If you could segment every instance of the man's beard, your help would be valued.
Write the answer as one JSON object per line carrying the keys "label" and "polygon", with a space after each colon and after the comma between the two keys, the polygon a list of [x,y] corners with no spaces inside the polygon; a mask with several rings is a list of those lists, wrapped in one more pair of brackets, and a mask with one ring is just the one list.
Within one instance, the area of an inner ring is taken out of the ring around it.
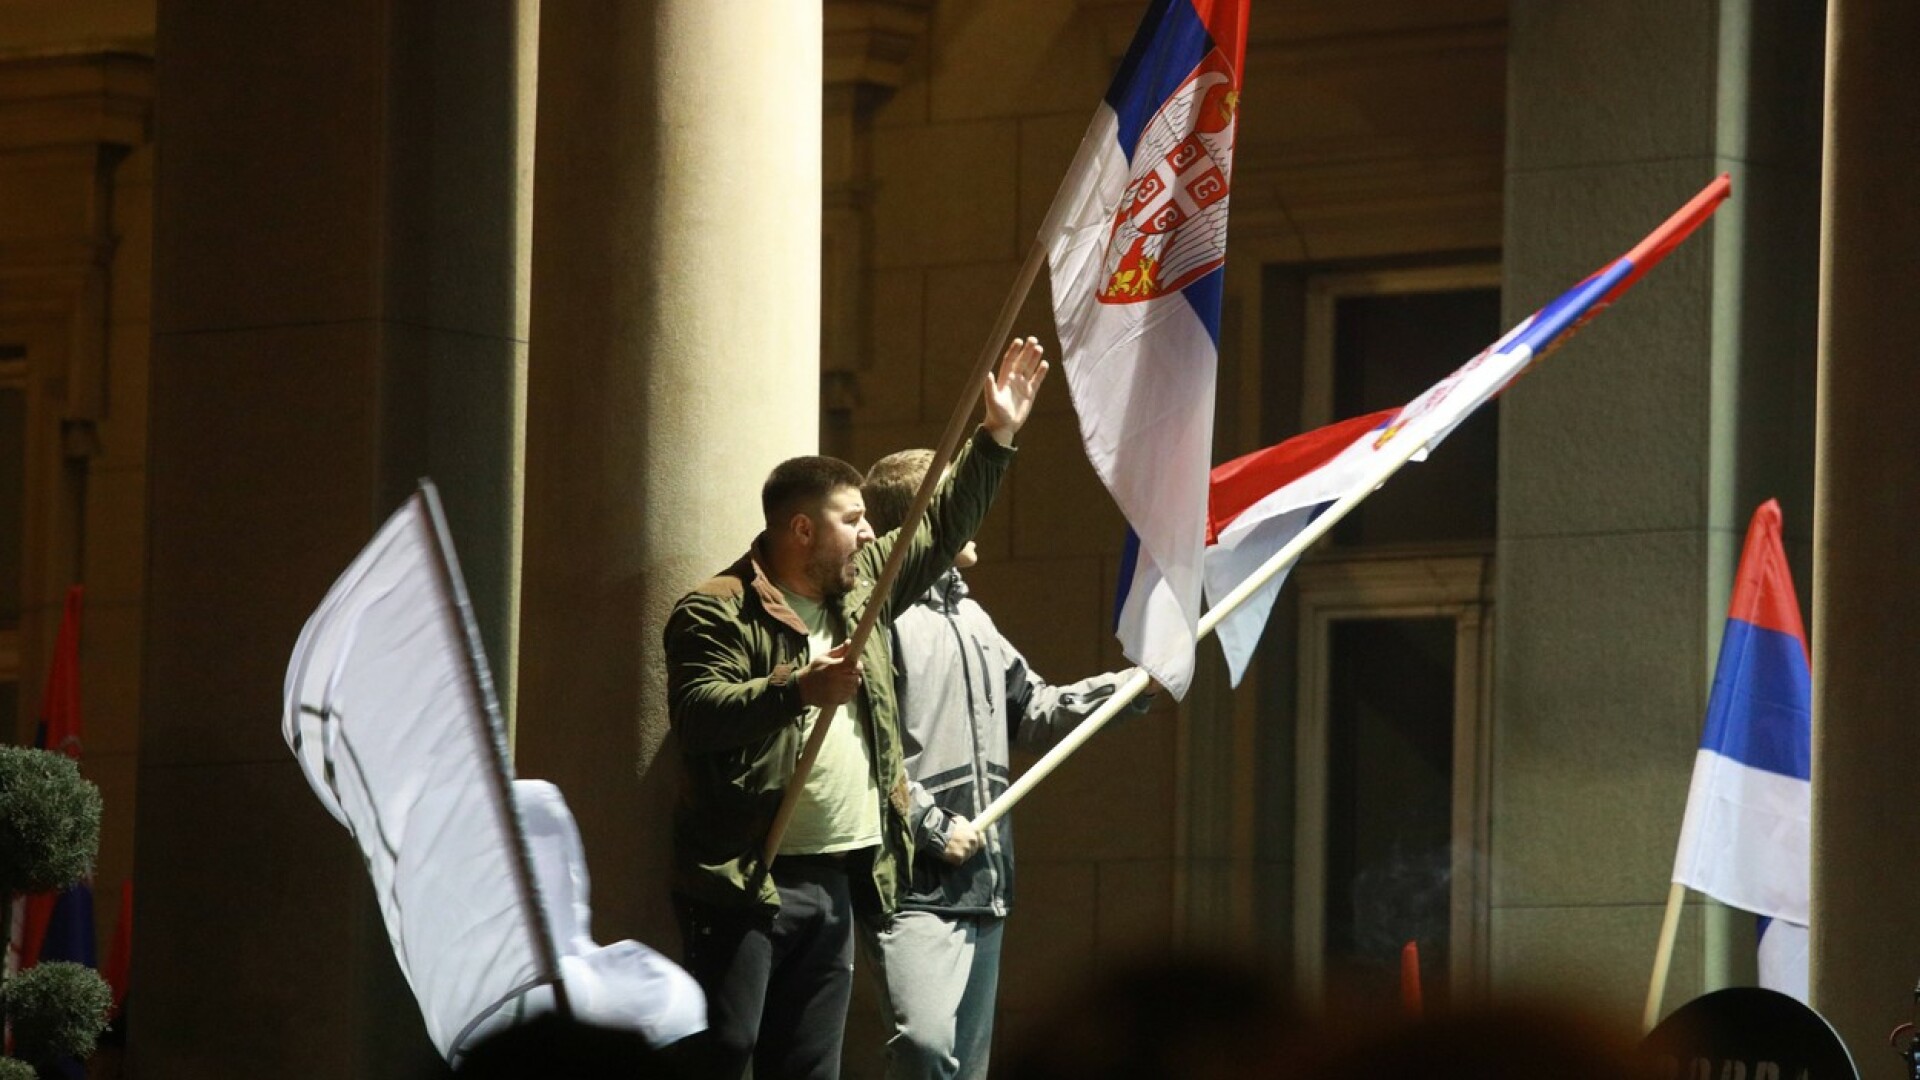
{"label": "man's beard", "polygon": [[838,560],[819,552],[809,565],[809,577],[825,598],[837,598],[849,592],[857,581],[853,555]]}

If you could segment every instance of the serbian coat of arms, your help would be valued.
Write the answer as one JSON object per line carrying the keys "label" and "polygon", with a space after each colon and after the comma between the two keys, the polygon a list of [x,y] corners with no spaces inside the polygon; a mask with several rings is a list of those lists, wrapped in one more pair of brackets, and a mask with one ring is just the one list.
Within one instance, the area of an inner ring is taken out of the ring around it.
{"label": "serbian coat of arms", "polygon": [[1178,291],[1224,263],[1227,237],[1229,184],[1238,95],[1232,69],[1217,48],[1201,62],[1144,127],[1132,159],[1133,171],[1115,214],[1104,257],[1105,283],[1096,298],[1105,304],[1138,303]]}

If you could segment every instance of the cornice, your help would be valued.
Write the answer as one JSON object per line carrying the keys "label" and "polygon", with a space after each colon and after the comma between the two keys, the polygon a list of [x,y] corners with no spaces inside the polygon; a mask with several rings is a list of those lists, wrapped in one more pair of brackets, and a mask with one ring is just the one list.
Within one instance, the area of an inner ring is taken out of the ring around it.
{"label": "cornice", "polygon": [[0,151],[82,145],[132,147],[144,144],[150,137],[153,91],[153,59],[126,51],[0,59]]}
{"label": "cornice", "polygon": [[1234,171],[1233,235],[1236,248],[1257,243],[1270,260],[1311,262],[1406,252],[1499,247],[1502,234],[1503,159],[1498,145],[1460,146],[1443,153],[1428,147],[1396,146],[1388,142],[1355,139],[1350,142],[1288,147],[1286,153],[1245,147]]}
{"label": "cornice", "polygon": [[905,80],[908,66],[929,31],[934,0],[824,0],[824,82],[828,87],[845,86],[891,91],[899,88]]}

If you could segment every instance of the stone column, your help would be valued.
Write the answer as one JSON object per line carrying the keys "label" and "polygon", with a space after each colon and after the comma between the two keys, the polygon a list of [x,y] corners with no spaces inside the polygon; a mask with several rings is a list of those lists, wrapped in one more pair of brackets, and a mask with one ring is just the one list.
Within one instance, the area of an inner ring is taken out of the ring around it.
{"label": "stone column", "polygon": [[355,844],[317,803],[281,738],[278,712],[286,664],[300,626],[362,544],[424,474],[438,479],[485,636],[498,656],[510,608],[516,393],[524,346],[523,230],[529,204],[521,86],[531,5],[508,0],[370,0],[291,6],[221,1],[161,4],[158,27],[156,210],[149,455],[148,591],[138,784],[139,983],[131,1053],[139,1076],[429,1076],[436,1060],[411,995],[400,978]]}
{"label": "stone column", "polygon": [[[873,124],[875,112],[888,103],[907,79],[916,53],[924,47],[934,0],[824,0],[822,174],[823,195],[821,301],[821,452],[847,458],[860,467],[851,428],[855,411],[887,394],[877,384],[887,381],[876,355],[876,273],[873,268],[874,203]],[[896,329],[905,321],[890,311],[878,320]]]}
{"label": "stone column", "polygon": [[706,0],[548,4],[542,11],[521,675],[516,751],[520,774],[557,781],[573,805],[594,874],[595,926],[602,940],[634,936],[678,954],[667,898],[671,797],[678,773],[668,749],[660,632],[679,595],[740,555],[760,528],[759,485],[779,460],[815,451],[819,428],[822,16],[819,0],[716,4]]}
{"label": "stone column", "polygon": [[[1721,171],[1733,174],[1733,196],[1708,227],[1503,398],[1501,421],[1492,840],[1491,985],[1496,998],[1543,990],[1573,997],[1625,1020],[1639,1015],[1650,973],[1678,830],[1741,538],[1753,507],[1769,496],[1782,501],[1793,559],[1810,531],[1811,387],[1818,118],[1808,106],[1819,84],[1820,21],[1815,6],[1752,0],[1680,5],[1642,0],[1595,6],[1521,0],[1511,5],[1504,284],[1506,313],[1513,322],[1629,246]],[[1665,999],[1670,1009],[1753,962],[1752,922],[1705,919],[1691,906]]]}
{"label": "stone column", "polygon": [[24,367],[25,440],[0,449],[0,471],[24,486],[0,494],[0,519],[17,561],[6,561],[14,579],[0,583],[0,624],[18,619],[18,637],[0,633],[0,715],[0,738],[30,744],[69,585],[85,584],[80,661],[86,703],[82,773],[102,789],[103,817],[94,881],[98,938],[103,950],[116,926],[120,885],[132,870],[145,560],[147,288],[152,196],[152,60],[125,52],[15,57],[0,63],[0,112],[11,117],[0,137],[0,228],[0,349]]}
{"label": "stone column", "polygon": [[1869,1072],[1885,1030],[1911,1013],[1909,992],[1920,972],[1920,862],[1915,859],[1914,805],[1920,794],[1913,763],[1920,745],[1911,681],[1920,630],[1908,616],[1920,585],[1912,538],[1920,531],[1920,461],[1911,448],[1912,406],[1920,397],[1920,316],[1910,296],[1920,276],[1920,225],[1911,191],[1920,163],[1913,133],[1920,122],[1920,83],[1912,74],[1912,46],[1920,37],[1920,7],[1897,0],[1830,0],[1820,274],[1819,405],[1812,618],[1814,674],[1812,1003],[1831,1020]]}

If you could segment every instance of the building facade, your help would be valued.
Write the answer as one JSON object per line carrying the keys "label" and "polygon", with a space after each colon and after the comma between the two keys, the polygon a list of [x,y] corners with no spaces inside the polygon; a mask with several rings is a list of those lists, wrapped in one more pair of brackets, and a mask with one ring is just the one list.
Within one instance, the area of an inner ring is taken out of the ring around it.
{"label": "building facade", "polygon": [[[752,538],[758,482],[778,459],[819,449],[858,464],[936,438],[1144,5],[1140,0],[701,0],[279,5],[97,2],[13,4],[0,26],[0,436],[0,561],[0,727],[28,738],[65,587],[86,584],[86,764],[108,805],[97,887],[140,882],[132,1059],[142,1074],[414,1075],[430,1054],[351,848],[297,779],[274,716],[296,630],[350,555],[423,474],[441,484],[494,664],[511,693],[517,768],[570,794],[594,870],[598,936],[675,946],[663,880],[672,779],[657,638],[668,605]],[[1815,1000],[1863,1055],[1920,972],[1915,873],[1898,864],[1905,783],[1899,671],[1910,631],[1885,610],[1916,587],[1896,540],[1914,512],[1896,439],[1913,390],[1897,283],[1911,279],[1914,98],[1894,58],[1920,27],[1894,0],[1656,2],[1254,0],[1236,153],[1215,449],[1221,461],[1333,419],[1401,402],[1635,240],[1722,171],[1735,191],[1708,229],[1320,547],[1298,571],[1240,688],[1209,649],[1194,692],[1097,738],[1019,809],[1022,881],[1001,994],[1003,1038],[1018,1041],[1098,962],[1167,950],[1226,950],[1257,961],[1307,1003],[1369,1006],[1406,939],[1421,942],[1431,995],[1471,1004],[1553,994],[1626,1021],[1639,1014],[1740,535],[1755,504],[1779,497],[1816,651],[1816,869]],[[1084,459],[1064,385],[1054,385],[986,526],[973,588],[1039,671],[1063,681],[1123,663],[1108,627],[1124,526]],[[1697,899],[1687,907],[1668,1003],[1751,974],[1751,920]],[[849,1075],[878,1075],[878,1009],[862,976],[848,1033]],[[1056,350],[1044,282],[1015,322]]]}

